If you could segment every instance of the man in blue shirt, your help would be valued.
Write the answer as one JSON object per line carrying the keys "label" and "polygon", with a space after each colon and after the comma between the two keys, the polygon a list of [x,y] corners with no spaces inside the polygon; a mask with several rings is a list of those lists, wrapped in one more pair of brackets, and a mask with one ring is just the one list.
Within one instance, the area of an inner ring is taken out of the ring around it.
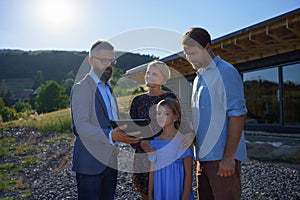
{"label": "man in blue shirt", "polygon": [[211,47],[211,39],[209,34],[205,29],[199,28],[192,28],[182,37],[182,43],[186,58],[197,71],[197,75],[194,80],[192,96],[192,106],[193,124],[196,135],[196,141],[195,145],[196,149],[197,171],[198,198],[202,199],[220,199],[224,200],[228,199],[232,200],[241,198],[241,183],[240,179],[241,167],[241,162],[247,161],[246,146],[243,130],[244,122],[244,116],[247,111],[244,97],[243,82],[237,70],[229,63],[223,60],[219,56],[215,56]]}

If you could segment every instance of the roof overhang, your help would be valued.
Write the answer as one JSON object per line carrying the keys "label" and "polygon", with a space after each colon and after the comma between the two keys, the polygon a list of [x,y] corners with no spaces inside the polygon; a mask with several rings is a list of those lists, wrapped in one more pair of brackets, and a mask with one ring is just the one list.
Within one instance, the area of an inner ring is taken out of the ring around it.
{"label": "roof overhang", "polygon": [[[277,55],[298,51],[300,50],[300,8],[276,17],[251,26],[232,33],[213,40],[212,43],[212,48],[215,54],[216,55],[220,55],[221,57],[234,65],[238,65],[244,63]],[[159,60],[166,62],[170,67],[184,76],[194,74],[195,70],[191,66],[184,57],[183,52],[179,52]],[[132,79],[140,81],[143,80],[147,64],[142,65],[127,71],[124,75]]]}
{"label": "roof overhang", "polygon": [[264,58],[272,56],[289,52],[295,51],[300,49],[300,9],[298,9],[293,11],[271,19],[249,27],[225,36],[214,40],[213,45],[214,53],[220,55],[228,61],[233,64],[237,64]]}

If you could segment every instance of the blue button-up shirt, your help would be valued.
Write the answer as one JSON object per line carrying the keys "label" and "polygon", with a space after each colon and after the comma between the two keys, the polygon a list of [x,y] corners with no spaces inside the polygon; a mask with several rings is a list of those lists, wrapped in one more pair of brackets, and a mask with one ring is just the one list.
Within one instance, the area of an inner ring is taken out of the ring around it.
{"label": "blue button-up shirt", "polygon": [[[109,119],[112,120],[115,118],[113,116],[111,104],[117,102],[111,102],[111,100],[108,95],[111,93],[110,90],[110,86],[103,83],[102,82],[92,69],[91,69],[89,73],[89,74],[92,78],[97,86],[102,96],[105,103],[105,105],[107,109]],[[109,139],[110,143],[114,145],[118,144],[118,142],[113,142],[112,137],[112,131],[110,131],[109,135]],[[109,82],[106,84],[110,84]]]}
{"label": "blue button-up shirt", "polygon": [[[205,161],[222,160],[227,139],[229,117],[234,116],[239,116],[243,115],[247,112],[242,79],[236,69],[230,64],[223,60],[217,55],[206,68],[197,71],[197,75],[194,81],[192,99],[192,105],[193,125],[196,132],[196,160]],[[246,146],[243,132],[242,136],[236,152],[236,159],[243,162],[247,161]]]}

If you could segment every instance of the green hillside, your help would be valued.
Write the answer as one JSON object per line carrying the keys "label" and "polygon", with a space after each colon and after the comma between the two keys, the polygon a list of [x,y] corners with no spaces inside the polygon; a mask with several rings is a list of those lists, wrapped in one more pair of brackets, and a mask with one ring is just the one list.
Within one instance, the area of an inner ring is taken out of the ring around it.
{"label": "green hillside", "polygon": [[[68,73],[71,71],[76,74],[80,66],[88,54],[88,52],[82,51],[81,52],[77,51],[32,51],[10,50],[0,50],[0,83],[4,80],[10,91],[15,92],[19,91],[23,89],[28,89],[32,87],[34,82],[34,78],[38,70],[41,71],[43,76],[44,81],[49,80],[54,80],[60,83],[66,78]],[[125,52],[116,52],[116,56],[118,60],[116,67],[124,71],[131,68],[148,62],[156,58],[153,56],[136,54]]]}

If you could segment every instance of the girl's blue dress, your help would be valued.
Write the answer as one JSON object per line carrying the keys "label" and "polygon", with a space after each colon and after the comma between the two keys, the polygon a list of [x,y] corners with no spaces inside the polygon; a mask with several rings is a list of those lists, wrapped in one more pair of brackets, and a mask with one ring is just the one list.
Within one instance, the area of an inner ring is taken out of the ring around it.
{"label": "girl's blue dress", "polygon": [[[149,155],[148,157],[151,162],[155,162],[154,181],[154,200],[180,200],[183,194],[184,184],[184,163],[183,159],[189,156],[193,158],[193,154],[191,149],[189,148],[185,151],[179,147],[184,136],[181,135],[175,139],[171,140],[158,140],[158,137],[157,137],[149,143],[155,149],[155,153]],[[190,196],[190,200],[194,199],[193,191],[191,189]]]}

